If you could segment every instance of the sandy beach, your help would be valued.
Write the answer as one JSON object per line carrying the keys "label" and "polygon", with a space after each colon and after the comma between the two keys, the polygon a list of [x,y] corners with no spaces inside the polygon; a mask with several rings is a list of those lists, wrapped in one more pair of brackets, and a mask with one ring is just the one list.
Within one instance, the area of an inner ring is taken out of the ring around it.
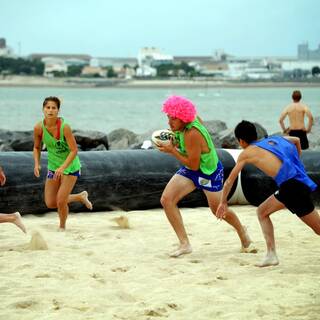
{"label": "sandy beach", "polygon": [[[255,206],[232,206],[247,227],[258,253],[248,254],[239,252],[240,243],[234,231],[225,222],[215,220],[207,208],[182,209],[185,224],[195,252],[176,259],[168,257],[168,253],[176,247],[177,240],[161,208],[147,211],[83,213],[71,214],[68,220],[68,231],[57,232],[58,217],[54,212],[41,216],[27,215],[23,218],[29,234],[24,234],[12,224],[1,224],[0,267],[0,319],[96,319],[235,319],[239,320],[258,319],[320,319],[319,271],[320,249],[318,237],[294,216],[285,210],[273,216],[280,263],[277,267],[259,268],[254,266],[263,256],[265,248],[263,239],[255,213]],[[128,218],[130,229],[120,228],[115,219],[124,215]],[[48,250],[34,250],[41,248],[41,237]]]}

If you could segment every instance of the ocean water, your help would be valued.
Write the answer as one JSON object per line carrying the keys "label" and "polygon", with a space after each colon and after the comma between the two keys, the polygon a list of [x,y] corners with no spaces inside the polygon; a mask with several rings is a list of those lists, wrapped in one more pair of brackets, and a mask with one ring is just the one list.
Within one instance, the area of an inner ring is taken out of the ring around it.
{"label": "ocean water", "polygon": [[[243,119],[257,122],[264,126],[270,134],[280,130],[278,119],[282,110],[291,100],[292,91],[299,88],[286,88],[280,87],[254,88],[250,87],[244,88],[158,88],[68,88],[21,87],[0,87],[0,129],[13,130],[32,130],[36,122],[42,120],[42,103],[45,96],[55,95],[63,99],[60,113],[70,124],[73,129],[96,130],[108,133],[119,128],[126,128],[136,133],[142,133],[156,129],[167,128],[167,118],[161,111],[162,102],[171,94],[182,95],[190,99],[196,104],[198,113],[203,120],[223,120],[230,129]],[[320,88],[302,88],[303,102],[309,106],[314,116],[320,116]]]}

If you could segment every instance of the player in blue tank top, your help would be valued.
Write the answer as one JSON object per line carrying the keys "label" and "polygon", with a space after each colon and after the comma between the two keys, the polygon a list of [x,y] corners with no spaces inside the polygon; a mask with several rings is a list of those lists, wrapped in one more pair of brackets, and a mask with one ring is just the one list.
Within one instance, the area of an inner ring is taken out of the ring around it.
{"label": "player in blue tank top", "polygon": [[267,253],[264,259],[258,266],[263,267],[279,264],[275,245],[273,225],[269,215],[282,209],[286,208],[295,214],[317,234],[320,235],[320,217],[313,204],[310,195],[317,187],[313,180],[308,176],[300,159],[301,149],[299,138],[295,137],[286,137],[276,136],[270,137],[257,141],[257,134],[255,126],[251,122],[245,121],[241,121],[235,129],[235,135],[244,151],[240,155],[236,164],[225,183],[217,213],[217,217],[221,219],[224,215],[227,209],[227,197],[235,180],[242,169],[247,164],[252,164],[274,179],[277,184],[279,189],[259,206],[257,210],[259,221],[266,241]]}

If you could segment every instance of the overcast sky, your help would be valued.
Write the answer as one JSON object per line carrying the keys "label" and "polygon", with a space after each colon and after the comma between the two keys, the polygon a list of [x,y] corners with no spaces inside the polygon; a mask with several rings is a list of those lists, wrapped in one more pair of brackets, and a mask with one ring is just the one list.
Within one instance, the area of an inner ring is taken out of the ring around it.
{"label": "overcast sky", "polygon": [[296,56],[298,43],[308,42],[311,49],[316,49],[320,41],[320,0],[163,0],[159,1],[145,0],[0,0],[0,37],[6,38],[7,44],[18,54],[27,55],[33,53],[68,53],[87,54],[97,57],[136,57],[139,49],[146,46],[158,47],[165,53],[175,55],[210,55],[217,49],[224,49],[226,53],[241,56]]}

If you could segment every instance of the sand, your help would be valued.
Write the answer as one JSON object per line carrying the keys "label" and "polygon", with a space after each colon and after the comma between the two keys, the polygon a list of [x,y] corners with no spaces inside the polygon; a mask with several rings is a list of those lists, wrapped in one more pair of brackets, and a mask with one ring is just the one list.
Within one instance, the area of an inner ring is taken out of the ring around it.
{"label": "sand", "polygon": [[[29,215],[22,217],[29,234],[23,234],[14,224],[1,224],[0,240],[0,319],[33,319],[95,319],[219,319],[245,320],[256,319],[309,319],[315,320],[320,318],[320,239],[297,218],[285,210],[273,215],[280,265],[266,268],[258,268],[253,265],[264,257],[265,244],[255,213],[255,208],[251,206],[233,206],[259,250],[257,254],[239,253],[240,244],[234,231],[225,223],[214,218],[207,208],[181,209],[194,252],[176,259],[168,257],[178,242],[162,210],[158,209],[144,211],[85,213],[71,214],[68,220],[66,232],[58,232],[58,218],[56,212],[40,216]],[[127,220],[124,225],[118,222]]]}

